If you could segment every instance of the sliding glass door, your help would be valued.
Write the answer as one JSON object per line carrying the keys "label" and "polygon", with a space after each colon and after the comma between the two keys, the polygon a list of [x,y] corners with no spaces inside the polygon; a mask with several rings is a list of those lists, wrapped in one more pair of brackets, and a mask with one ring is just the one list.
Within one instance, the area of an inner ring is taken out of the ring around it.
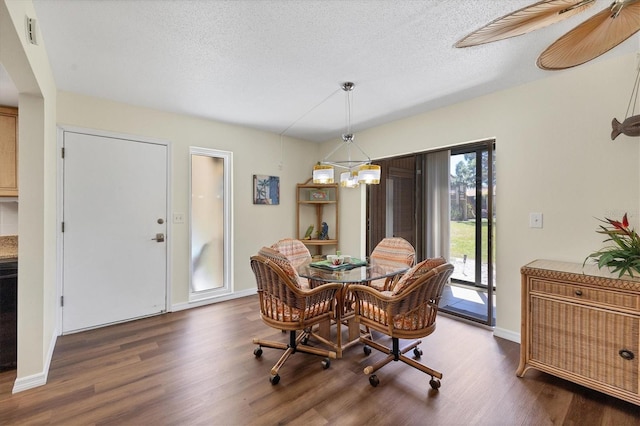
{"label": "sliding glass door", "polygon": [[458,148],[451,151],[450,162],[450,260],[455,267],[450,284],[445,290],[440,306],[441,310],[489,325],[495,325],[495,278],[494,249],[495,211],[494,207],[495,183],[495,159],[492,142],[479,145]]}
{"label": "sliding glass door", "polygon": [[450,260],[455,268],[450,284],[446,286],[440,305],[442,311],[488,325],[495,325],[495,252],[494,248],[495,222],[495,167],[494,140],[442,150],[376,161],[382,169],[381,184],[368,186],[368,224],[367,245],[369,254],[382,238],[390,236],[400,236],[406,239],[415,247],[417,260],[441,256]]}

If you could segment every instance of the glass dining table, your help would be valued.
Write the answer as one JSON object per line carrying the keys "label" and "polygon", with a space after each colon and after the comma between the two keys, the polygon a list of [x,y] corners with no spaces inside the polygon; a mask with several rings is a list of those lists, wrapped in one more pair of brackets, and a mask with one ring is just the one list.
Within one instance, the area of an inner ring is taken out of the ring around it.
{"label": "glass dining table", "polygon": [[350,263],[333,267],[326,262],[306,262],[298,266],[297,269],[299,276],[312,280],[326,282],[337,282],[346,284],[351,283],[365,283],[376,280],[395,276],[407,271],[410,268],[406,264],[394,262],[383,262],[371,260],[362,265],[354,259],[354,263]]}
{"label": "glass dining table", "polygon": [[[391,262],[382,262],[374,260],[364,262],[353,258],[352,263],[336,266],[330,265],[327,261],[319,262],[308,261],[296,267],[299,276],[309,279],[311,288],[326,283],[341,283],[345,285],[339,293],[337,298],[335,343],[331,336],[331,324],[327,322],[319,325],[318,334],[324,342],[328,341],[335,348],[338,358],[342,358],[342,351],[359,340],[361,336],[369,335],[369,331],[361,329],[355,321],[347,288],[348,284],[366,284],[372,281],[396,277],[408,270],[409,266],[403,263]],[[347,333],[346,340],[343,344],[342,326],[346,327]]]}

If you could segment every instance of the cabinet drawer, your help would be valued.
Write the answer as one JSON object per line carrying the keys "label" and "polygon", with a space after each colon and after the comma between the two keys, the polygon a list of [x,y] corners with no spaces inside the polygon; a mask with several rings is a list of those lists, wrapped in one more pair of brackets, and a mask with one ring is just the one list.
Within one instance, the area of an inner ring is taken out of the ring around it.
{"label": "cabinet drawer", "polygon": [[640,295],[602,289],[598,289],[577,284],[570,284],[539,279],[535,278],[530,278],[530,291],[569,298],[576,301],[581,301],[600,306],[605,305],[640,312]]}
{"label": "cabinet drawer", "polygon": [[604,386],[638,395],[638,364],[640,356],[640,317],[591,308],[532,295],[530,304],[532,325],[529,346],[531,363],[552,368],[567,374],[579,383],[600,383]]}

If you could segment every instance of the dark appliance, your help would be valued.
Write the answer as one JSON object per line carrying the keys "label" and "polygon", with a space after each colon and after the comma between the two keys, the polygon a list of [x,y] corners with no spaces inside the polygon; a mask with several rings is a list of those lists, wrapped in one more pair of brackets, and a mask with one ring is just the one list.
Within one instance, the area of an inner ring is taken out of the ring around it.
{"label": "dark appliance", "polygon": [[15,369],[17,365],[17,290],[18,262],[14,260],[9,261],[0,261],[0,371]]}

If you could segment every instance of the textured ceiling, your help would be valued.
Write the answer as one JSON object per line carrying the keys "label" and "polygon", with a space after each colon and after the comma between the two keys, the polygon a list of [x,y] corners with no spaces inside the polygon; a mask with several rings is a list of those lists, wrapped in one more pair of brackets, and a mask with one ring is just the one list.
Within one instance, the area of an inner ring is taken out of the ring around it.
{"label": "textured ceiling", "polygon": [[[338,137],[345,129],[345,95],[339,88],[343,81],[353,81],[352,129],[356,131],[562,72],[539,70],[534,63],[541,51],[567,31],[608,6],[612,0],[599,0],[593,8],[562,22],[519,37],[480,46],[458,49],[452,45],[466,34],[503,15],[530,4],[533,0],[391,0],[342,1],[324,0],[174,1],[158,0],[33,0],[39,25],[59,89],[132,104],[217,120],[319,142]],[[596,60],[640,51],[640,34],[636,35]]]}

